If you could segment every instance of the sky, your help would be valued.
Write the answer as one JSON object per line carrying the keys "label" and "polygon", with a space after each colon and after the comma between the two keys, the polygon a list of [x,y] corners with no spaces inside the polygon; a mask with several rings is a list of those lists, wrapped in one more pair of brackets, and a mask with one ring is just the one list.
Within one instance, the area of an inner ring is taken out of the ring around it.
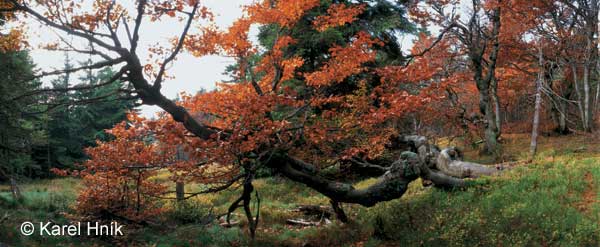
{"label": "sky", "polygon": [[[182,92],[193,94],[202,89],[210,90],[215,88],[215,83],[231,79],[222,74],[227,66],[235,62],[232,58],[214,55],[198,58],[182,52],[169,68],[168,73],[176,78],[167,80],[162,85],[162,93],[169,98],[175,98]],[[28,33],[32,49],[31,54],[33,60],[41,71],[50,71],[64,68],[65,53],[50,51],[38,48],[39,45],[57,40],[57,31],[36,23],[28,23]],[[144,52],[158,42],[166,42],[171,38],[178,36],[181,32],[181,23],[168,19],[164,21],[152,22],[145,22],[140,29],[139,54],[141,58],[148,56]],[[242,6],[250,4],[254,0],[205,0],[201,2],[215,14],[215,24],[224,30],[237,19],[242,16]],[[139,108],[143,116],[150,118],[160,111],[159,107],[143,105]],[[68,54],[72,61],[87,61],[89,56],[72,52]],[[412,43],[412,38],[405,38],[402,42],[406,50]],[[44,83],[48,84],[52,78],[45,78]],[[78,44],[80,48],[85,48],[86,44]],[[127,1],[119,2],[125,6]]]}

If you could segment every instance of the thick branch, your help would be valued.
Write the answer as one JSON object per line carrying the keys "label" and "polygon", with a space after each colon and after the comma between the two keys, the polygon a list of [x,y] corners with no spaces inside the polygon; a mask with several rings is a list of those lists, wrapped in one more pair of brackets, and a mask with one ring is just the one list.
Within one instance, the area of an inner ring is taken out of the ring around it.
{"label": "thick branch", "polygon": [[49,26],[57,29],[72,35],[84,38],[106,49],[114,51],[119,53],[123,51],[117,47],[112,46],[101,40],[96,38],[91,34],[86,33],[77,31],[71,27],[59,24],[52,21],[40,14],[34,10],[23,4],[21,4],[17,1],[13,0],[11,1],[15,6],[16,8],[30,14],[43,23]]}
{"label": "thick branch", "polygon": [[459,160],[457,156],[456,157],[457,152],[455,148],[447,148],[442,150],[438,156],[436,164],[436,168],[445,174],[450,176],[459,178],[476,177],[488,175],[492,175],[498,172],[496,168],[475,163],[463,161]]}
{"label": "thick branch", "polygon": [[131,46],[130,53],[135,54],[136,49],[138,44],[139,36],[139,31],[142,21],[145,9],[145,6],[147,2],[146,0],[141,0],[138,2],[137,11],[137,15],[135,20],[135,24],[133,34],[133,36],[131,40]]}
{"label": "thick branch", "polygon": [[306,185],[328,197],[335,202],[354,203],[369,207],[383,201],[387,201],[399,198],[405,193],[409,183],[418,178],[430,181],[437,187],[446,188],[458,188],[466,186],[466,182],[462,178],[496,174],[499,170],[493,167],[462,161],[460,152],[455,148],[447,148],[441,151],[437,146],[430,144],[424,136],[402,136],[397,138],[398,143],[413,151],[406,151],[401,154],[400,158],[388,167],[382,167],[357,160],[353,160],[354,163],[365,165],[372,167],[376,166],[386,172],[372,185],[362,189],[356,189],[351,184],[334,181],[324,178],[313,172],[315,166],[288,155],[276,155],[268,165],[280,172],[289,179]]}
{"label": "thick branch", "polygon": [[336,202],[354,203],[369,207],[373,206],[379,202],[392,200],[400,197],[405,193],[409,183],[419,177],[420,172],[420,162],[411,164],[401,160],[393,165],[390,171],[381,176],[376,183],[364,189],[357,189],[350,184],[333,181],[323,178],[317,175],[309,174],[293,167],[311,167],[311,165],[295,158],[286,155],[282,156],[274,157],[272,162],[283,175],[294,181],[302,183],[318,191]]}

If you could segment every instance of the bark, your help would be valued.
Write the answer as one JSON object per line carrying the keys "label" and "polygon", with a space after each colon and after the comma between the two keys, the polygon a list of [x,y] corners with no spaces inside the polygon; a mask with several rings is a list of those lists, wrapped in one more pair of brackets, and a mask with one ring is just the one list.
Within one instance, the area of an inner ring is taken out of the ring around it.
{"label": "bark", "polygon": [[561,112],[559,112],[559,123],[558,130],[560,134],[567,134],[570,132],[567,126],[567,117],[565,113],[564,113],[566,110],[566,103],[562,103],[563,105]]}
{"label": "bark", "polygon": [[[558,93],[556,92],[551,93],[547,95],[552,102],[550,110],[551,114],[553,120],[556,125],[554,131],[559,134],[564,135],[570,133],[567,124],[567,117],[566,113],[567,109],[567,101],[570,97],[570,92],[573,87],[569,86],[566,93],[562,95],[554,95]],[[549,90],[553,90],[552,87],[552,80],[550,77],[550,80],[546,81],[549,85]]]}
{"label": "bark", "polygon": [[19,188],[17,184],[15,179],[12,177],[10,177],[11,193],[14,200],[17,201],[21,200],[22,196]]}
{"label": "bark", "polygon": [[496,152],[499,148],[499,144],[497,138],[499,135],[498,129],[496,127],[496,119],[490,98],[488,90],[480,90],[480,106],[485,119],[484,123],[485,129],[484,128],[485,148],[485,152],[492,154]]}
{"label": "bark", "polygon": [[586,7],[585,5],[584,13],[586,41],[586,51],[584,61],[583,89],[584,97],[583,105],[584,115],[584,131],[588,132],[592,132],[593,128],[593,109],[591,100],[591,88],[590,83],[592,71],[591,70],[596,66],[592,66],[593,60],[598,58],[598,44],[596,36],[598,25],[598,18],[599,8],[597,0],[591,0]]}
{"label": "bark", "polygon": [[584,131],[589,132],[591,132],[591,118],[590,97],[590,91],[589,74],[589,70],[590,70],[589,66],[586,61],[586,63],[584,66],[583,85],[584,99],[583,104],[584,116],[583,125]]}
{"label": "bark", "polygon": [[595,68],[597,77],[596,84],[596,92],[595,97],[593,110],[597,113],[600,109],[600,67],[600,59],[596,59],[596,66]]}
{"label": "bark", "polygon": [[441,150],[435,145],[429,144],[426,138],[422,136],[402,136],[401,139],[411,147],[411,150],[416,150],[420,160],[428,167],[435,170],[439,170],[443,174],[458,178],[473,178],[497,173],[499,171],[495,167],[487,166],[471,162],[462,161],[462,154],[460,150],[454,147],[449,147]]}
{"label": "bark", "polygon": [[536,81],[535,107],[534,112],[531,139],[529,157],[530,155],[530,160],[533,159],[537,151],[537,146],[538,132],[540,116],[541,104],[541,93],[543,82],[544,77],[543,56],[543,51],[540,45],[538,59],[540,69],[539,67],[538,77]]}
{"label": "bark", "polygon": [[[490,40],[493,44],[487,63],[484,69],[484,56],[486,49],[485,43],[488,41],[488,37],[482,33],[480,25],[477,21],[477,13],[474,13],[469,24],[468,33],[461,34],[469,39],[467,46],[469,50],[468,54],[471,61],[471,68],[474,74],[474,78],[479,94],[479,103],[480,111],[484,118],[484,138],[485,146],[484,151],[491,154],[496,154],[500,149],[498,141],[500,134],[497,123],[499,116],[496,116],[493,104],[493,89],[492,84],[495,79],[495,72],[500,45],[499,40],[499,34],[501,26],[500,16],[501,12],[501,8],[496,8],[491,15],[492,27]],[[474,8],[481,7],[474,2]]]}
{"label": "bark", "polygon": [[404,152],[399,160],[393,163],[390,170],[383,175],[379,177],[376,183],[364,189],[356,189],[351,184],[334,181],[324,178],[316,174],[311,174],[301,171],[303,167],[312,165],[287,155],[283,155],[272,158],[272,166],[277,166],[279,172],[291,180],[302,183],[337,202],[360,204],[367,207],[373,206],[380,202],[392,200],[401,197],[407,189],[409,183],[420,177],[430,180],[435,184],[444,187],[461,187],[465,185],[465,181],[442,174],[436,174],[421,162],[416,154],[412,152]]}
{"label": "bark", "polygon": [[179,201],[183,201],[185,198],[185,190],[184,183],[182,182],[177,182],[176,185],[176,200]]}
{"label": "bark", "polygon": [[344,223],[346,223],[348,222],[348,218],[345,213],[343,209],[339,203],[333,200],[330,200],[330,203],[334,212],[335,212],[337,219]]}
{"label": "bark", "polygon": [[586,127],[586,115],[583,106],[583,101],[580,90],[579,86],[579,82],[577,74],[577,67],[576,65],[572,65],[573,77],[573,82],[575,87],[575,91],[577,98],[577,104],[583,128],[585,129]]}
{"label": "bark", "polygon": [[320,205],[301,205],[291,211],[297,212],[301,212],[305,215],[310,215],[323,217],[328,218],[330,218],[334,213],[331,208],[326,206]]}
{"label": "bark", "polygon": [[404,151],[396,161],[392,163],[388,170],[382,175],[377,180],[373,185],[362,189],[356,189],[351,184],[330,180],[322,177],[314,171],[314,165],[285,154],[275,155],[269,161],[268,165],[293,181],[300,182],[321,193],[337,203],[352,203],[370,207],[380,202],[387,201],[399,198],[406,192],[409,183],[419,178],[430,181],[437,187],[446,188],[460,188],[468,184],[461,178],[495,174],[499,171],[495,168],[474,163],[462,161],[460,153],[456,148],[447,148],[441,151],[437,146],[428,143],[427,138],[420,136],[401,136],[398,141],[409,146],[411,151]]}
{"label": "bark", "polygon": [[[248,221],[250,235],[252,239],[254,239],[259,220],[260,197],[258,196],[258,192],[255,191],[252,182],[254,178],[252,174],[249,174],[246,178],[243,185],[243,191],[241,196],[231,204],[228,210],[226,217],[226,221],[228,225],[231,225],[230,219],[230,215],[239,207],[243,207],[246,217]],[[256,207],[257,212],[256,217],[253,217],[250,207],[251,198],[252,192],[255,192],[255,196],[257,204]],[[242,203],[242,205],[239,204]]]}
{"label": "bark", "polygon": [[495,122],[497,130],[497,135],[496,139],[500,138],[500,137],[502,133],[501,113],[500,104],[500,100],[498,96],[498,83],[496,78],[492,78],[491,86],[492,92],[491,90],[491,95],[494,106],[494,110]]}
{"label": "bark", "polygon": [[476,163],[468,162],[459,160],[457,157],[453,157],[456,152],[454,148],[446,148],[440,152],[437,158],[436,167],[439,170],[443,173],[455,177],[460,178],[477,177],[485,175],[492,175],[498,172],[496,168],[488,166],[481,165]]}
{"label": "bark", "polygon": [[[598,112],[600,109],[600,81],[597,81],[596,84],[596,89],[595,102],[594,111]],[[600,63],[600,58],[599,61]]]}

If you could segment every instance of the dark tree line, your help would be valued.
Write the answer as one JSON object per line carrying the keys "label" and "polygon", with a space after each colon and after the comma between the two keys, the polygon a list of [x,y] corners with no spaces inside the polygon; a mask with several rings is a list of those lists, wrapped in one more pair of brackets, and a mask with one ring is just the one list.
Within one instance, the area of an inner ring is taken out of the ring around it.
{"label": "dark tree line", "polygon": [[[101,100],[85,101],[107,94],[115,89],[125,87],[120,82],[93,90],[69,92],[60,90],[70,86],[96,85],[115,74],[109,67],[96,72],[88,71],[82,76],[74,79],[74,74],[66,73],[51,81],[51,85],[45,85],[39,80],[31,80],[34,74],[35,66],[27,51],[0,53],[0,181],[7,180],[12,177],[52,177],[50,170],[54,168],[71,168],[85,159],[84,148],[95,145],[96,140],[106,140],[110,137],[104,131],[125,118],[125,112],[133,108],[133,102],[119,99],[115,96],[106,97]],[[66,69],[73,66],[67,56],[65,64]],[[51,93],[39,94],[39,92],[52,90]]]}

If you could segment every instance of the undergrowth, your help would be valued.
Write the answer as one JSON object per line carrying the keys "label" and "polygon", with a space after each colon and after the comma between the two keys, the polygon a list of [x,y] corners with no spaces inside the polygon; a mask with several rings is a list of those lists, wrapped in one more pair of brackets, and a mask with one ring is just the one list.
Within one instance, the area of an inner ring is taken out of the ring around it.
{"label": "undergrowth", "polygon": [[[402,198],[367,208],[354,205],[343,205],[352,222],[343,224],[335,220],[330,224],[317,227],[300,227],[287,225],[285,220],[304,216],[291,210],[300,205],[329,205],[326,198],[300,184],[277,177],[262,178],[254,182],[261,199],[261,219],[255,241],[249,240],[243,216],[238,227],[227,228],[220,226],[218,219],[207,225],[203,224],[208,216],[217,217],[224,213],[231,202],[240,195],[240,187],[216,194],[202,195],[185,202],[164,201],[165,213],[152,225],[130,227],[127,237],[116,242],[135,246],[389,246],[600,246],[600,206],[597,201],[599,193],[600,162],[598,146],[581,137],[565,137],[568,139],[542,139],[541,152],[532,163],[519,165],[499,176],[482,178],[473,181],[473,186],[463,190],[446,191],[428,187],[422,187],[420,181],[413,182]],[[14,202],[9,192],[0,192],[0,219],[6,213],[9,218],[0,224],[0,243],[16,246],[61,246],[114,245],[116,240],[60,237],[21,236],[17,228],[24,221],[53,221],[60,224],[69,222],[64,215],[70,213],[77,194],[78,179],[59,179],[30,182],[22,187],[24,200]],[[517,150],[526,150],[527,139],[516,136],[505,140],[506,150],[514,154],[515,159],[522,160],[525,156]],[[371,184],[376,180],[371,179],[355,183],[358,189]],[[188,184],[185,191],[201,190],[202,185]],[[467,151],[467,159],[485,159]],[[166,179],[169,175],[161,174],[156,179]],[[8,186],[1,186],[0,191],[6,191]]]}

